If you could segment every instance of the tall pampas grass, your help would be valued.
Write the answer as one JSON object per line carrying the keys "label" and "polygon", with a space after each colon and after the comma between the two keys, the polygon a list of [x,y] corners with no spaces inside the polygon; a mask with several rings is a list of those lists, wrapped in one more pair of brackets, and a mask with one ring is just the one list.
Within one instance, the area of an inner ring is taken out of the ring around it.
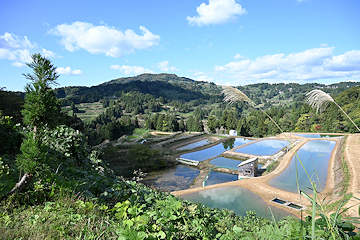
{"label": "tall pampas grass", "polygon": [[[312,181],[311,180],[310,176],[297,153],[295,150],[293,145],[292,145],[290,140],[286,135],[281,128],[269,114],[260,107],[257,107],[255,103],[249,98],[243,92],[238,89],[228,86],[222,86],[223,89],[222,92],[224,94],[224,98],[223,101],[232,104],[236,102],[239,102],[244,101],[249,103],[252,107],[260,109],[275,125],[280,131],[289,143],[289,145],[294,151],[296,156],[298,157],[299,161],[303,168],[306,174],[310,181]],[[296,167],[296,172],[297,186],[300,199],[300,190],[298,178],[297,168]]]}
{"label": "tall pampas grass", "polygon": [[[311,238],[315,240],[315,210],[319,207],[320,212],[324,213],[326,212],[323,204],[317,204],[316,199],[320,200],[318,195],[316,191],[316,185],[312,180],[302,161],[298,155],[291,142],[282,130],[280,126],[273,120],[269,114],[261,108],[255,106],[257,105],[242,92],[238,89],[227,86],[222,86],[223,90],[224,97],[223,101],[231,104],[240,101],[244,101],[249,103],[252,107],[260,109],[276,126],[281,132],[285,137],[294,151],[296,156],[305,172],[308,178],[311,183],[313,190],[313,198],[312,198],[302,191],[300,189],[299,183],[297,165],[295,168],[296,180],[297,184],[297,188],[300,200],[302,195],[311,201],[313,206],[312,219],[311,218],[312,225],[312,229]],[[314,106],[318,110],[324,110],[330,102],[335,102],[328,94],[324,93],[324,94],[317,92],[319,90],[315,90],[311,95],[310,100],[310,105]],[[324,214],[323,214],[326,224],[332,235],[333,239],[338,239],[339,235],[334,226],[335,224],[336,218],[333,220]],[[300,239],[302,239],[302,230],[300,230]],[[302,211],[301,213],[301,218],[302,220]],[[303,222],[301,221],[301,227]],[[334,223],[331,222],[334,221]]]}
{"label": "tall pampas grass", "polygon": [[307,103],[314,109],[316,109],[316,112],[319,113],[323,112],[332,101],[348,118],[357,129],[360,133],[360,129],[359,128],[348,115],[335,101],[330,95],[326,93],[321,90],[315,89],[317,90],[313,90],[306,94],[307,99],[304,101]]}
{"label": "tall pampas grass", "polygon": [[239,102],[243,101],[248,102],[251,106],[255,107],[255,103],[249,98],[241,91],[235,88],[228,86],[222,86],[222,93],[224,94],[224,98],[223,100],[224,102],[228,102],[231,104],[236,103],[234,102]]}

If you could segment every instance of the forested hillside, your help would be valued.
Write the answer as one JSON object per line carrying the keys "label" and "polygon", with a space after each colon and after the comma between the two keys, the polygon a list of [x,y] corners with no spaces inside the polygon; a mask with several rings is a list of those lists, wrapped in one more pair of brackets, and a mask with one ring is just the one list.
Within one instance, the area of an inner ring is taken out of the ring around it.
{"label": "forested hillside", "polygon": [[[114,140],[125,134],[131,134],[134,129],[142,128],[173,132],[178,131],[207,131],[215,133],[223,133],[232,129],[237,129],[240,136],[261,137],[278,134],[279,130],[258,108],[265,110],[281,127],[285,131],[340,132],[355,132],[353,127],[336,106],[330,106],[325,112],[318,114],[304,103],[305,94],[314,89],[320,89],[332,95],[357,123],[359,118],[358,92],[359,88],[351,88],[359,84],[355,82],[346,82],[328,85],[312,83],[302,85],[293,83],[287,84],[272,84],[262,83],[238,87],[258,106],[254,109],[248,104],[240,102],[230,106],[222,102],[223,97],[220,91],[220,87],[212,83],[200,82],[170,74],[144,74],[134,77],[120,78],[92,87],[68,87],[55,89],[54,91],[62,106],[70,106],[62,109],[67,112],[67,124],[85,133],[88,137],[88,142],[93,145],[98,144],[107,139]],[[0,96],[13,96],[14,100],[2,102],[3,115],[14,116],[17,121],[21,120],[21,95],[2,90]],[[102,108],[99,113],[89,113],[81,104],[85,103],[90,104],[100,101]]]}
{"label": "forested hillside", "polygon": [[[243,103],[228,106],[221,102],[222,96],[187,90],[165,82],[133,82],[122,84],[107,84],[108,88],[94,87],[97,91],[83,87],[52,90],[59,76],[50,61],[39,54],[33,54],[30,66],[34,73],[25,75],[29,82],[26,86],[25,100],[19,94],[0,90],[0,230],[2,239],[264,239],[299,238],[312,235],[320,238],[347,239],[353,235],[354,225],[343,222],[339,216],[331,225],[320,218],[315,222],[309,217],[299,220],[290,218],[277,222],[258,217],[250,210],[245,217],[239,217],[229,210],[212,209],[200,204],[193,203],[147,187],[137,182],[144,176],[139,167],[148,170],[171,165],[175,162],[166,158],[168,153],[153,148],[149,145],[139,144],[131,138],[119,138],[125,134],[131,135],[135,138],[153,129],[164,131],[204,131],[204,122],[211,131],[218,131],[222,128],[238,128],[241,134],[257,136],[272,134],[276,132],[263,113]],[[324,128],[336,131],[353,131],[332,105],[322,114],[313,113],[309,106],[300,102],[268,109],[268,113],[287,130],[311,130],[315,123],[325,123]],[[100,100],[104,111],[85,124],[76,116],[83,111],[78,103],[72,100],[69,108],[62,108],[55,94],[63,96],[67,102],[73,99]],[[359,123],[359,87],[344,91],[336,98],[351,116]],[[112,154],[122,158],[117,164],[133,173],[125,179],[108,166],[109,160],[101,158],[102,147],[90,147],[106,139],[115,141],[103,151],[108,155]],[[169,97],[177,92],[176,98]],[[315,131],[322,130],[315,126]],[[184,102],[188,98],[191,102]]]}
{"label": "forested hillside", "polygon": [[[146,94],[150,94],[157,98],[161,96],[169,101],[174,100],[182,102],[188,102],[192,100],[203,100],[216,99],[221,102],[221,98],[214,97],[220,95],[221,88],[213,83],[192,80],[187,78],[179,77],[173,74],[142,74],[137,76],[115,79],[93,87],[66,87],[53,90],[57,96],[61,101],[64,106],[69,105],[73,102],[76,103],[95,102],[105,97],[116,97],[121,92],[137,91]],[[284,84],[270,84],[266,83],[254,84],[238,87],[257,104],[266,104],[265,109],[272,104],[288,104],[298,100],[302,100],[305,93],[310,91],[315,88],[322,89],[329,94],[336,95],[339,93],[359,84],[355,82],[345,82],[328,85],[314,83],[301,85],[296,83]]]}
{"label": "forested hillside", "polygon": [[[157,98],[161,96],[169,100],[185,101],[189,101],[197,99],[209,99],[211,94],[219,94],[220,90],[219,87],[212,83],[195,82],[195,81],[186,79],[186,80],[181,79],[181,81],[169,81],[153,80],[151,74],[150,77],[147,81],[139,80],[137,76],[129,80],[122,81],[114,80],[97,86],[89,87],[69,87],[57,89],[56,88],[55,93],[61,100],[63,105],[69,105],[72,103],[95,102],[104,97],[117,97],[121,91],[122,92],[137,91],[146,94],[150,94]],[[139,75],[144,77],[148,75]]]}

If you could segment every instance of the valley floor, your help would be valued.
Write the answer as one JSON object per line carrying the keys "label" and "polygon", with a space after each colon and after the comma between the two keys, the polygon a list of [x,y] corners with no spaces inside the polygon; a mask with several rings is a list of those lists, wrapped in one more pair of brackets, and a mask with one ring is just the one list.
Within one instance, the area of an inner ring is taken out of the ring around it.
{"label": "valley floor", "polygon": [[[276,197],[281,198],[296,203],[307,206],[310,206],[310,202],[303,197],[300,199],[298,193],[292,193],[275,188],[268,184],[269,180],[278,175],[288,167],[294,154],[293,149],[283,157],[276,169],[269,174],[264,176],[219,184],[197,188],[193,188],[175,192],[171,192],[176,196],[208,189],[227,186],[239,186],[247,189],[261,196],[265,201],[278,207],[280,206],[269,201]],[[360,172],[360,134],[353,134],[348,136],[345,146],[345,157],[351,172],[351,176],[350,185],[348,189],[348,193],[353,193],[354,196],[360,198],[360,178],[355,174]],[[334,176],[335,156],[337,151],[342,151],[338,148],[340,144],[338,140],[329,162],[327,182],[322,195],[327,195],[332,193],[336,184],[334,180]],[[348,215],[355,217],[358,217],[358,207],[353,207],[348,211]],[[295,150],[297,150],[309,140],[306,140],[295,146]],[[290,212],[300,217],[300,211],[291,210]],[[356,201],[349,202],[348,205],[359,204],[359,200],[354,200]],[[276,139],[285,139],[285,136],[279,135]],[[287,207],[286,210],[290,211]],[[293,135],[292,138],[296,138]]]}

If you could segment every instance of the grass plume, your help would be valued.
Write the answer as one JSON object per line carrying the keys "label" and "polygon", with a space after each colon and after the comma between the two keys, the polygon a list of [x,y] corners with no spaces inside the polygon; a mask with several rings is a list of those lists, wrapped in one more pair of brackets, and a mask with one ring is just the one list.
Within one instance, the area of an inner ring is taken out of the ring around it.
{"label": "grass plume", "polygon": [[332,102],[343,112],[356,128],[360,133],[360,129],[359,128],[348,115],[335,101],[330,95],[326,93],[321,90],[315,89],[317,90],[313,90],[306,94],[307,99],[304,101],[307,103],[314,109],[316,109],[317,114],[319,111],[320,113],[326,109],[328,105]]}
{"label": "grass plume", "polygon": [[[313,207],[312,228],[311,238],[315,240],[315,215],[317,203],[316,202],[316,196],[317,196],[315,183],[312,181],[310,176],[302,161],[290,141],[281,128],[271,117],[266,111],[259,107],[255,107],[255,103],[250,99],[242,92],[238,89],[227,86],[222,86],[223,89],[222,92],[224,95],[224,102],[228,102],[231,104],[238,101],[245,101],[249,103],[252,107],[260,109],[276,126],[281,132],[285,137],[289,143],[289,145],[294,151],[294,153],[305,172],[312,186],[315,196],[312,200],[309,196],[308,198],[312,203]],[[335,102],[328,94],[324,93],[324,94],[320,93],[315,90],[311,95],[311,102],[320,110],[326,108],[329,101]],[[324,216],[326,224],[332,235],[333,239],[337,239],[338,235],[331,223],[330,218]],[[295,161],[296,178],[298,194],[301,202],[301,198],[302,194],[308,196],[304,192],[300,190],[298,175],[297,161]],[[324,207],[321,203],[320,210],[325,213]],[[320,103],[318,99],[319,99],[323,100]]]}
{"label": "grass plume", "polygon": [[335,103],[334,99],[328,94],[324,92],[321,90],[315,89],[317,90],[313,90],[306,94],[307,100],[306,98],[305,102],[308,103],[314,110],[315,108],[317,113],[321,112],[320,113],[324,111],[330,103],[330,102],[334,102]]}
{"label": "grass plume", "polygon": [[222,86],[223,89],[222,92],[224,95],[224,102],[228,102],[231,104],[238,101],[240,102],[243,101],[247,102],[252,106],[254,107],[255,105],[256,104],[241,91],[235,88],[228,86]]}

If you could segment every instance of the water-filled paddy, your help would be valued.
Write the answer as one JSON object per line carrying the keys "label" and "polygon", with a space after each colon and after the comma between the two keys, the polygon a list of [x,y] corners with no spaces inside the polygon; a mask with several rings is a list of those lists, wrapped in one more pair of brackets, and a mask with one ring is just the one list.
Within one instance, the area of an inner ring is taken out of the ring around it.
{"label": "water-filled paddy", "polygon": [[209,175],[209,176],[206,182],[206,186],[223,183],[227,182],[234,181],[238,180],[238,175],[236,174],[225,173],[212,171]]}
{"label": "water-filled paddy", "polygon": [[[215,166],[229,168],[237,170],[238,169],[238,165],[243,161],[239,160],[230,158],[222,157],[218,157],[208,162],[211,164]],[[258,168],[260,168],[264,165],[258,164]]]}
{"label": "water-filled paddy", "polygon": [[160,190],[167,191],[176,191],[181,190],[188,189],[193,182],[193,181],[197,176],[199,174],[199,170],[197,168],[181,165],[176,165],[176,166],[162,170],[149,173],[148,176],[141,182],[154,187]]}
{"label": "water-filled paddy", "polygon": [[[324,189],[327,177],[327,172],[328,166],[332,151],[336,145],[335,141],[325,140],[310,140],[301,147],[297,152],[311,179],[316,182],[317,190],[321,192]],[[308,193],[313,191],[307,188],[311,188],[310,182],[303,168],[299,162],[298,158],[294,156],[291,161],[289,167],[280,174],[269,181],[270,185],[279,189],[291,192],[297,192],[296,178],[295,163],[297,161],[298,176],[300,189]]]}
{"label": "water-filled paddy", "polygon": [[[195,202],[203,204],[213,208],[217,207],[217,208],[233,210],[234,213],[240,216],[246,216],[246,212],[250,210],[256,212],[258,216],[264,217],[272,220],[272,216],[270,212],[267,207],[267,203],[258,195],[246,189],[240,187],[234,186],[228,186],[219,188],[209,189],[180,196],[184,199]],[[288,216],[292,214],[282,209],[272,206],[271,205],[271,210],[276,220],[280,220],[284,217]]]}
{"label": "water-filled paddy", "polygon": [[307,138],[327,138],[338,137],[342,137],[342,135],[332,135],[316,134],[295,134],[293,135]]}
{"label": "water-filled paddy", "polygon": [[249,154],[261,156],[266,156],[273,155],[280,151],[283,148],[289,145],[288,141],[283,140],[267,139],[266,140],[262,140],[248,145],[235,150],[235,152]]}
{"label": "water-filled paddy", "polygon": [[180,157],[182,158],[199,161],[203,161],[207,159],[215,157],[219,155],[225,151],[245,144],[250,142],[254,140],[252,140],[241,138],[231,138],[221,143],[209,148],[198,151],[185,154],[181,155]]}
{"label": "water-filled paddy", "polygon": [[210,143],[214,142],[214,140],[210,139],[206,139],[202,140],[186,145],[179,148],[176,150],[190,150],[198,147],[203,146]]}

